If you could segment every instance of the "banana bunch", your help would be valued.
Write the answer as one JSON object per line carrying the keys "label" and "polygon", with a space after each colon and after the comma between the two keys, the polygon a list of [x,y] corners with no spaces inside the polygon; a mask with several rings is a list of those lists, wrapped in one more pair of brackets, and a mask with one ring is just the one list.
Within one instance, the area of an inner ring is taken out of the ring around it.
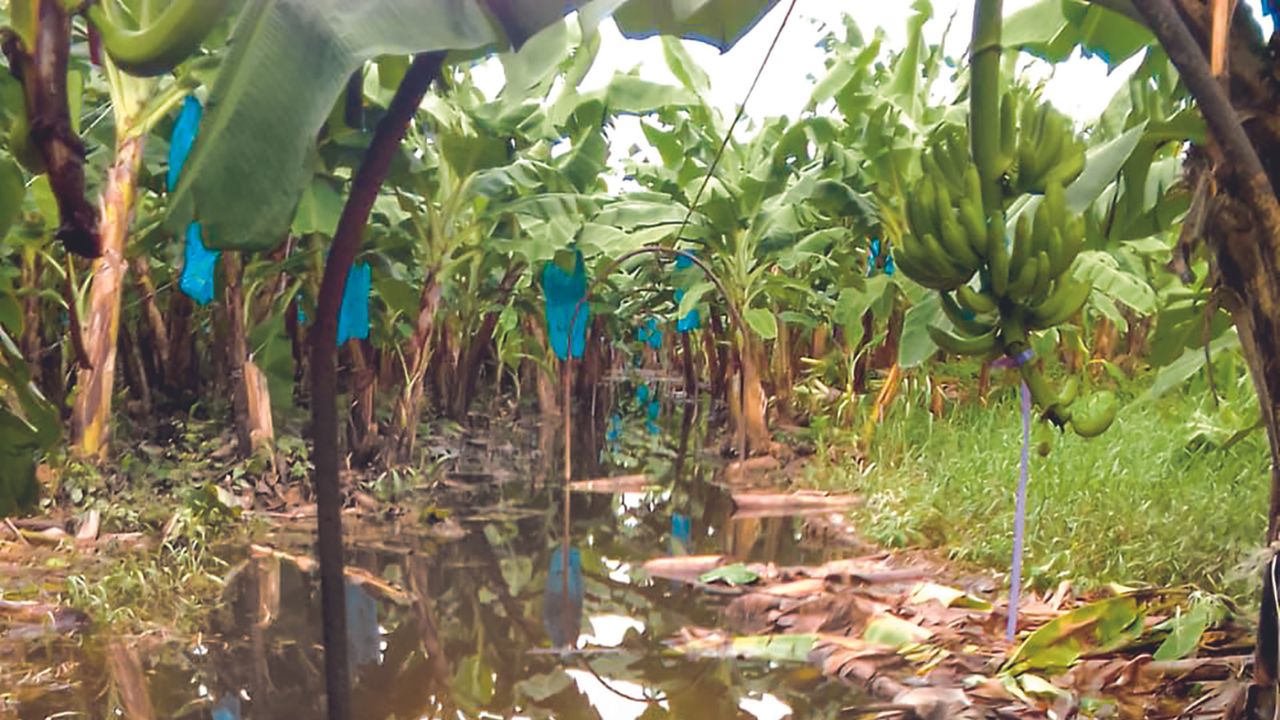
{"label": "banana bunch", "polygon": [[171,71],[179,64],[199,51],[202,42],[224,16],[231,0],[172,0],[153,18],[137,29],[128,26],[111,15],[104,7],[106,0],[90,3],[87,9],[88,19],[101,36],[103,47],[116,65],[127,74],[144,77],[160,75]]}
{"label": "banana bunch", "polygon": [[906,210],[909,231],[900,239],[895,258],[899,266],[915,281],[927,287],[941,291],[953,290],[967,283],[983,265],[987,254],[988,234],[982,213],[980,182],[976,167],[969,163],[949,178],[939,167],[934,152],[926,151],[926,167],[933,167],[922,179],[917,192],[908,195]]}
{"label": "banana bunch", "polygon": [[1046,103],[1037,103],[1029,99],[1021,100],[1011,92],[1005,92],[1001,104],[1001,149],[999,167],[1009,180],[1015,193],[1044,193],[1050,184],[1056,182],[1064,186],[1068,185],[1080,175],[1085,165],[1085,146],[1072,129],[1071,120]]}
{"label": "banana bunch", "polygon": [[[1037,179],[1044,191],[1034,209],[1027,208],[1015,221],[1011,241],[1003,210],[984,217],[979,175],[969,157],[963,131],[950,130],[934,136],[921,159],[925,175],[906,200],[907,231],[899,243],[895,260],[912,280],[938,291],[942,308],[955,330],[931,326],[927,330],[937,346],[953,354],[1025,356],[1030,346],[1029,333],[1059,325],[1081,311],[1093,286],[1074,277],[1074,264],[1086,241],[1084,217],[1067,212],[1064,184],[1072,174],[1050,168]],[[1092,437],[1106,430],[1114,419],[1118,401],[1111,393],[1096,393],[1086,401],[1077,401],[1078,381],[1071,379],[1056,393],[1034,363],[1023,362],[1019,368],[1034,400],[1048,419],[1060,428],[1070,423],[1079,436]],[[981,283],[971,283],[976,274]]]}

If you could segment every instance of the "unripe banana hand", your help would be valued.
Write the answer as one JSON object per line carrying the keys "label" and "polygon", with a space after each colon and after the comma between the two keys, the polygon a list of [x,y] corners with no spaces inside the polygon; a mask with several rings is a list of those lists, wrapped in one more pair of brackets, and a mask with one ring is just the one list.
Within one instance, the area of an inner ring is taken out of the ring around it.
{"label": "unripe banana hand", "polygon": [[114,21],[100,2],[94,2],[87,8],[87,17],[100,34],[103,46],[113,62],[126,73],[144,77],[160,75],[171,71],[179,64],[198,52],[203,41],[224,16],[231,0],[171,0],[152,23],[142,29],[131,29]]}
{"label": "unripe banana hand", "polygon": [[[1084,438],[1103,433],[1115,418],[1116,400],[1111,393],[1097,393],[1085,402],[1077,402],[1080,381],[1072,377],[1056,392],[1031,357],[1030,333],[1064,323],[1080,312],[1091,294],[1091,283],[1074,278],[1075,262],[1085,243],[1085,218],[1068,212],[1064,187],[1079,175],[1084,165],[1084,150],[1067,119],[1048,105],[1006,95],[1001,106],[1001,168],[1010,175],[1014,188],[1043,194],[1025,205],[1016,219],[1006,222],[1004,197],[998,210],[986,213],[977,169],[964,151],[968,143],[963,130],[951,126],[932,134],[920,161],[925,175],[906,198],[907,231],[898,244],[899,267],[917,283],[938,291],[941,307],[950,322],[950,329],[930,324],[926,331],[941,350],[958,355],[992,356],[1000,354],[1019,359],[1019,371],[1044,419],[1061,429],[1069,425]],[[982,282],[970,283],[976,273]]]}
{"label": "unripe banana hand", "polygon": [[[1085,163],[1085,146],[1076,134],[1069,118],[1046,103],[1024,98],[1019,101],[1010,93],[1006,93],[1001,112],[1003,141],[1015,162],[1009,170],[1011,185],[1016,193],[1044,193],[1049,183],[1057,183],[1064,186],[1070,184],[1082,173]],[[1013,121],[1016,114],[1016,130]],[[1020,105],[1016,113],[1013,108]]]}

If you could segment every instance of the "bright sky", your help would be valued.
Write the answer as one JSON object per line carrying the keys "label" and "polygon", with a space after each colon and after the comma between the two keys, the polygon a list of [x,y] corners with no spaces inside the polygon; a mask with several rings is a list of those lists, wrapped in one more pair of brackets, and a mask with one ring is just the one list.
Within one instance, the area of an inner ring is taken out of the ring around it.
{"label": "bright sky", "polygon": [[[823,74],[823,53],[815,44],[831,28],[842,32],[841,15],[850,13],[868,39],[877,27],[885,29],[890,47],[899,48],[905,46],[906,22],[913,12],[909,0],[798,0],[793,14],[747,108],[749,118],[784,114],[794,118],[807,102],[812,85],[805,77]],[[783,0],[729,52],[723,54],[703,43],[686,42],[691,52],[712,79],[712,102],[730,118],[741,101],[790,4]],[[1095,119],[1117,89],[1121,87],[1138,62],[1137,57],[1108,75],[1104,61],[1077,57],[1058,66],[1046,89],[1049,101],[1081,122]],[[661,43],[657,38],[626,42],[610,20],[602,26],[603,40],[601,52],[581,88],[588,91],[605,85],[615,72],[639,67],[643,78],[675,83],[662,58]],[[973,0],[933,0],[934,18],[924,27],[927,42],[940,42],[954,14],[952,29],[945,42],[948,54],[961,58],[966,48],[972,20]],[[495,91],[502,85],[501,71],[493,60],[492,66],[478,70],[476,78],[486,89]],[[1033,4],[1035,0],[1005,0],[1006,14]],[[1257,13],[1261,0],[1244,0]],[[618,128],[622,134],[631,134],[625,124]],[[629,147],[630,141],[617,147]]]}

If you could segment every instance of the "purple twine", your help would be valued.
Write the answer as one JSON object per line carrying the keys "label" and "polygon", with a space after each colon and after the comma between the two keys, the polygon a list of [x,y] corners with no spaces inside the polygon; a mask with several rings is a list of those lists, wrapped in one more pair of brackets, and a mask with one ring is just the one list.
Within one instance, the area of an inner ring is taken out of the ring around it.
{"label": "purple twine", "polygon": [[1007,640],[1012,644],[1016,635],[1020,588],[1022,558],[1025,532],[1025,517],[1029,464],[1031,398],[1028,386],[1024,381],[1021,385],[1021,402],[1023,433],[1020,474],[1016,494],[1014,530],[1014,542],[1010,582],[1009,605],[1006,635]]}
{"label": "purple twine", "polygon": [[[1021,576],[1022,557],[1024,544],[1026,499],[1029,470],[1029,462],[1031,398],[1028,386],[1022,381],[1020,390],[1023,431],[1023,438],[1019,479],[1016,492],[1014,531],[1014,543],[1011,570],[1008,617],[1007,621],[1006,638],[1012,644],[1016,635]],[[998,368],[1010,368],[1019,367],[1034,359],[1034,352],[1029,348],[1014,356],[1005,356],[993,362],[992,366]]]}

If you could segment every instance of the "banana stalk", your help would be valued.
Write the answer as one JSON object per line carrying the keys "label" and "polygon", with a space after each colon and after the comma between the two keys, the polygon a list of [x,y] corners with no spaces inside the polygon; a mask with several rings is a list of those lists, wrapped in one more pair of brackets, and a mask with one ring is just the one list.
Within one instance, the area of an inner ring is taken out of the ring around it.
{"label": "banana stalk", "polygon": [[977,166],[982,185],[983,207],[988,215],[1002,208],[1002,194],[1000,184],[1001,166],[1000,107],[1001,103],[1000,80],[1001,40],[1003,16],[1003,0],[976,0],[970,53],[972,58],[970,94],[970,134],[973,157]]}

